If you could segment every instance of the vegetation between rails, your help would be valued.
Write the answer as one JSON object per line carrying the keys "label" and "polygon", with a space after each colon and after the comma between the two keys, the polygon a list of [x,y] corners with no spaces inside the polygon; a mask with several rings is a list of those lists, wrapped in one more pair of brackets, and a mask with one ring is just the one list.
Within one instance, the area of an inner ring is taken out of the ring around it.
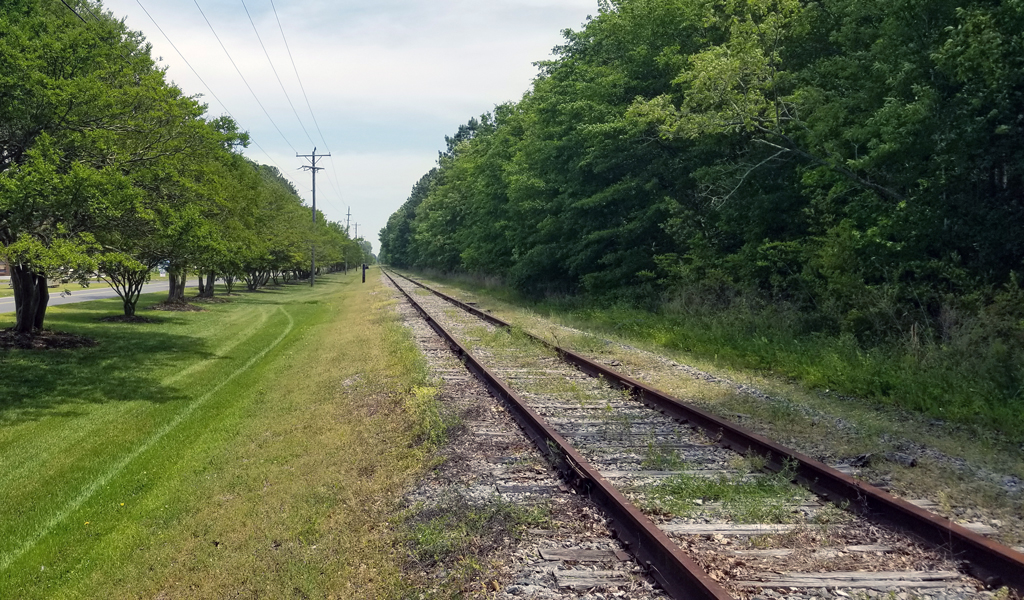
{"label": "vegetation between rails", "polygon": [[[796,325],[801,316],[777,307],[760,311],[747,307],[720,311],[682,308],[670,304],[654,311],[621,303],[611,305],[582,297],[529,298],[485,278],[462,275],[444,275],[431,271],[429,277],[470,292],[477,292],[538,313],[551,315],[564,323],[604,335],[675,352],[681,352],[726,368],[752,370],[789,377],[818,390],[866,399],[880,404],[913,411],[957,425],[974,428],[987,438],[1001,438],[1011,443],[1024,439],[1024,398],[1007,398],[1001,391],[1014,376],[1005,370],[1018,368],[1005,362],[1016,355],[1000,345],[990,346],[990,354],[972,352],[969,343],[959,348],[928,343],[882,346],[865,349],[853,337],[807,334]],[[554,340],[585,352],[605,343],[586,337]]]}
{"label": "vegetation between rails", "polygon": [[[776,374],[738,368],[711,348],[705,352],[670,349],[659,343],[663,338],[642,335],[637,329],[620,327],[614,319],[601,319],[602,308],[593,305],[583,310],[580,300],[538,302],[496,285],[494,281],[465,276],[430,276],[429,284],[466,301],[474,301],[497,316],[546,339],[622,369],[670,393],[758,431],[767,436],[833,465],[869,456],[870,463],[861,474],[869,481],[907,498],[928,498],[940,504],[939,513],[959,522],[986,521],[997,523],[1003,543],[1019,545],[1024,541],[1021,496],[1014,483],[1024,478],[1024,453],[1013,435],[1004,435],[984,423],[984,414],[961,422],[915,414],[887,403],[868,402],[837,393],[835,389],[815,389]],[[583,403],[592,404],[593,398],[580,386],[540,382],[533,384],[538,392],[561,391]],[[652,444],[646,462],[657,470],[670,470],[678,458]],[[667,357],[723,379],[697,378],[665,361]],[[644,310],[620,309],[651,323],[658,317]],[[618,428],[621,415],[609,410],[606,417],[609,428]],[[918,457],[916,465],[907,463],[905,452]],[[1012,431],[1010,423],[1002,431]]]}
{"label": "vegetation between rails", "polygon": [[53,326],[98,340],[96,347],[65,351],[9,351],[0,353],[5,385],[0,397],[0,598],[219,597],[234,595],[335,598],[403,596],[407,590],[388,525],[401,490],[422,467],[436,433],[432,429],[430,397],[413,391],[426,385],[426,369],[407,332],[388,309],[376,281],[335,275],[320,280],[317,287],[289,286],[238,296],[230,303],[206,305],[204,313],[152,313],[151,324],[102,324],[96,319],[119,312],[119,299],[62,306],[52,311]]}
{"label": "vegetation between rails", "polygon": [[[763,462],[756,457],[750,457],[735,464],[737,473],[708,476],[692,473],[683,473],[651,486],[646,491],[651,501],[647,504],[650,510],[684,516],[703,515],[739,523],[788,523],[802,521],[802,516],[794,512],[793,507],[809,496],[807,492],[792,483],[794,470],[790,465],[778,473],[762,474]],[[686,470],[689,465],[679,460],[670,461],[672,470]],[[647,460],[656,464],[665,460],[665,454],[655,452]]]}

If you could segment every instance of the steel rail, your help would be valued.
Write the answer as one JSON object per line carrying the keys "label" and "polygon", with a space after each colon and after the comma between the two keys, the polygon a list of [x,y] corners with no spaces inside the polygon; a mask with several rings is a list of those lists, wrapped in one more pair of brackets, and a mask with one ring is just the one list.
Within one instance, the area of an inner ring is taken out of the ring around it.
{"label": "steel rail", "polygon": [[439,334],[473,374],[483,381],[490,391],[509,406],[513,416],[538,448],[555,464],[571,484],[602,507],[614,522],[613,531],[618,538],[670,596],[679,600],[687,599],[730,600],[732,596],[679,548],[662,530],[637,508],[572,446],[505,383],[485,366],[441,325],[434,320],[421,305],[382,269],[382,271],[405,296],[433,330]]}
{"label": "steel rail", "polygon": [[[988,585],[995,587],[1006,585],[1024,595],[1024,554],[972,531],[962,526],[837,470],[823,463],[701,409],[578,354],[525,332],[528,336],[552,350],[565,360],[589,375],[602,377],[611,384],[626,391],[650,407],[677,420],[703,429],[722,446],[740,453],[755,453],[767,459],[766,469],[777,472],[787,468],[795,468],[795,482],[835,502],[847,502],[850,509],[864,515],[882,519],[935,545],[946,549],[958,558],[966,562],[971,573]],[[414,284],[494,325],[511,329],[513,326],[476,308],[410,278],[401,276]]]}

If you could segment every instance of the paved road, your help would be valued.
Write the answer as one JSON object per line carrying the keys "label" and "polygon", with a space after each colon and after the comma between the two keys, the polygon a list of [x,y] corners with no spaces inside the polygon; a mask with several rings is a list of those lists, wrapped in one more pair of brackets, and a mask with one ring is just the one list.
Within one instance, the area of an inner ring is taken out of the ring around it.
{"label": "paved road", "polygon": [[[66,304],[108,298],[117,297],[116,292],[106,284],[101,282],[95,282],[88,289],[73,291],[70,296],[61,297],[59,288],[50,289],[48,307]],[[141,293],[167,292],[169,285],[168,281],[159,281],[144,285]],[[0,298],[0,313],[10,313],[15,311],[15,303],[13,297]],[[198,282],[194,280],[187,282],[186,287],[196,287]],[[7,285],[5,280],[0,285]]]}

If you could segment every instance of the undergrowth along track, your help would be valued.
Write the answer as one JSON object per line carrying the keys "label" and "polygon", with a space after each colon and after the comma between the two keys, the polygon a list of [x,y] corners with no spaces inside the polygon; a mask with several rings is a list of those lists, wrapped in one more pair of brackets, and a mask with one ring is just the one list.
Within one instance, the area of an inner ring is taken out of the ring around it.
{"label": "undergrowth along track", "polygon": [[[930,590],[962,597],[981,584],[962,575],[965,569],[985,583],[1024,590],[1024,555],[832,468],[663,393],[582,356],[526,334],[484,312],[412,280],[405,279],[431,294],[419,297],[428,305],[433,297],[487,322],[488,329],[473,324],[437,304],[419,311],[496,394],[517,408],[519,421],[535,443],[557,463],[569,480],[600,502],[619,525],[618,534],[666,589],[675,596],[715,598],[749,595],[760,588]],[[681,508],[679,494],[732,495],[728,490],[707,491],[719,483],[757,498],[759,489],[777,498],[750,499],[744,514],[726,502],[712,503]],[[539,354],[478,344],[496,329],[512,331],[542,350]],[[818,496],[814,499],[786,486],[794,480]],[[846,519],[828,501],[840,504],[858,517]],[[415,305],[414,294],[391,278]],[[494,374],[500,370],[515,380],[506,383]],[[899,532],[909,533],[928,542],[925,546]],[[696,557],[695,561],[680,549],[680,544]],[[744,544],[766,547],[735,549]],[[672,512],[689,512],[685,519]],[[635,507],[643,505],[650,517]],[[716,575],[710,577],[698,563]],[[479,345],[471,352],[465,345]]]}

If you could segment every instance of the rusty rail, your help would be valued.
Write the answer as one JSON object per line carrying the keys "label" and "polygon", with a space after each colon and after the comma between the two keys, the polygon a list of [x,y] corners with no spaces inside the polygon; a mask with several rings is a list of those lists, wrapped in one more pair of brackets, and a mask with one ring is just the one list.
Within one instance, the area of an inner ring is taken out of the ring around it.
{"label": "rusty rail", "polygon": [[[1024,595],[1024,554],[969,530],[949,520],[910,503],[740,426],[730,422],[587,358],[527,333],[533,339],[551,349],[568,362],[591,376],[600,376],[613,385],[626,390],[648,406],[679,421],[699,427],[718,439],[720,445],[741,453],[755,453],[767,459],[767,469],[777,472],[789,465],[795,466],[795,482],[835,502],[847,502],[850,509],[862,514],[884,520],[937,546],[946,548],[955,556],[967,562],[971,573],[990,586],[1006,585]],[[499,327],[512,328],[509,324],[476,308],[405,276],[408,281],[469,312]]]}
{"label": "rusty rail", "polygon": [[679,600],[688,599],[728,600],[732,598],[724,588],[710,577],[646,516],[638,509],[574,448],[521,399],[507,384],[488,369],[425,311],[414,298],[398,285],[387,272],[382,270],[409,301],[434,331],[438,333],[472,373],[482,380],[491,392],[507,404],[516,420],[535,444],[559,469],[580,492],[586,494],[607,512],[613,521],[615,534],[669,595]]}

